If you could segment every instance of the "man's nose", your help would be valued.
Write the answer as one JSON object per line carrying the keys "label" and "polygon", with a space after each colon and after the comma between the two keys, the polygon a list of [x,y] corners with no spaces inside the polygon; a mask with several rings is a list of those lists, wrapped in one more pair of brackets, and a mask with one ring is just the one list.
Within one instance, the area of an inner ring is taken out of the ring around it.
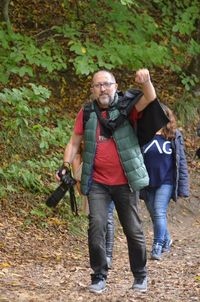
{"label": "man's nose", "polygon": [[101,85],[100,87],[100,91],[105,91],[106,90],[104,86],[105,85]]}

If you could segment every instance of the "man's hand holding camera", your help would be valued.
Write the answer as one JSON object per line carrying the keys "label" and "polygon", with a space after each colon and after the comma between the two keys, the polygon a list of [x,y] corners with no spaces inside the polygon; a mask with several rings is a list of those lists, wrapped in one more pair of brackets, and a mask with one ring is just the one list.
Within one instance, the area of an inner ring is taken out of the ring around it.
{"label": "man's hand holding camera", "polygon": [[[65,163],[58,169],[58,170],[56,174],[56,179],[61,182],[60,186],[53,192],[51,196],[47,199],[46,204],[49,207],[55,207],[64,196],[67,191],[70,189],[73,195],[72,189],[73,191],[73,187],[76,183],[76,180],[72,177],[71,172],[70,165],[66,166]],[[74,199],[76,198],[74,197],[73,197]]]}
{"label": "man's hand holding camera", "polygon": [[65,185],[70,187],[75,185],[76,184],[76,180],[72,177],[71,172],[70,165],[69,163],[67,167],[65,164],[65,162],[58,170],[56,174],[56,179],[63,182]]}

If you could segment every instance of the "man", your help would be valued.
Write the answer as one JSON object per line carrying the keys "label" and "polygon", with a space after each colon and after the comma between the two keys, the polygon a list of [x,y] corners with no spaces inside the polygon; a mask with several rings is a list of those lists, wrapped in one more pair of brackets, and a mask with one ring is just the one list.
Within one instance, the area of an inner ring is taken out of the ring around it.
{"label": "man", "polygon": [[65,174],[79,149],[82,139],[84,142],[83,167],[81,181],[81,190],[84,195],[87,195],[89,204],[89,220],[88,239],[90,262],[93,272],[91,276],[92,281],[89,290],[95,293],[101,293],[106,287],[106,283],[108,268],[106,257],[105,235],[107,223],[108,207],[112,200],[114,201],[117,213],[127,239],[130,267],[134,277],[133,290],[143,291],[147,291],[146,246],[144,236],[137,208],[138,198],[138,191],[149,184],[149,180],[134,128],[137,120],[142,116],[141,112],[151,103],[156,99],[156,93],[150,79],[150,75],[148,69],[141,69],[136,72],[135,81],[142,86],[142,91],[138,90],[133,91],[134,96],[131,98],[124,98],[117,90],[118,86],[112,73],[104,70],[96,72],[93,77],[91,87],[92,96],[94,101],[89,105],[89,116],[85,122],[84,109],[80,110],[77,116],[72,136],[64,152],[64,163],[61,172]]}

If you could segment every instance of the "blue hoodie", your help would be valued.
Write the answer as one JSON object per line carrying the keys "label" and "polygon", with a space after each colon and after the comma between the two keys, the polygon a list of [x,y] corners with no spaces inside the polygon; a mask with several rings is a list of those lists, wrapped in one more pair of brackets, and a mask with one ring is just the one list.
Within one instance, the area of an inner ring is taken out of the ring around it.
{"label": "blue hoodie", "polygon": [[180,131],[177,128],[175,139],[170,142],[160,135],[156,135],[152,141],[143,147],[143,151],[144,159],[150,179],[150,187],[158,187],[162,184],[174,184],[172,199],[176,201],[178,196],[181,197],[189,197],[189,179],[187,163],[184,148],[184,144],[183,137]]}

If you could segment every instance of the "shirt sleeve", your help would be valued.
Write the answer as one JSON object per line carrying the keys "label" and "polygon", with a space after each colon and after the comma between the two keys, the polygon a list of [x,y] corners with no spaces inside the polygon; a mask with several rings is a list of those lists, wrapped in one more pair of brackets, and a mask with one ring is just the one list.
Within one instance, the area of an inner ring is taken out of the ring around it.
{"label": "shirt sleeve", "polygon": [[135,107],[135,105],[130,113],[129,118],[131,122],[131,123],[135,124],[136,121],[142,117],[142,112],[138,112]]}
{"label": "shirt sleeve", "polygon": [[83,109],[82,109],[78,112],[74,126],[74,133],[78,135],[83,135],[84,131],[83,126]]}

